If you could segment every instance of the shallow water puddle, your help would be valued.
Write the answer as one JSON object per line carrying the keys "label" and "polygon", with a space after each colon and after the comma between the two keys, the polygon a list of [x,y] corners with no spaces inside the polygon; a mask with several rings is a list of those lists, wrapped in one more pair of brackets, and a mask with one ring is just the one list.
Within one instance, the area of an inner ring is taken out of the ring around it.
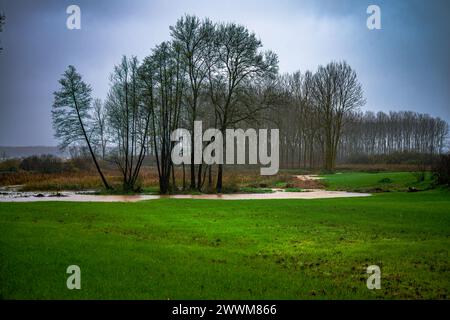
{"label": "shallow water puddle", "polygon": [[315,199],[370,196],[370,194],[358,193],[353,193],[341,191],[335,191],[315,190],[303,192],[286,192],[278,190],[272,193],[231,194],[224,194],[178,195],[103,195],[79,194],[72,192],[62,192],[57,194],[22,192],[4,192],[0,193],[0,202],[23,202],[58,201],[85,202],[134,202],[146,200],[150,200],[167,198],[180,199],[199,199],[222,200],[250,200],[273,199]]}

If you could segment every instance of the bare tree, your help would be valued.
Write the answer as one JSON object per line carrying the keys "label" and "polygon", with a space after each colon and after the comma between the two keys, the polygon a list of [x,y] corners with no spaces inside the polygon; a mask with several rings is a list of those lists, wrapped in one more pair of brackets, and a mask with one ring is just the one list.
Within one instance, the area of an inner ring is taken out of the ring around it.
{"label": "bare tree", "polygon": [[90,114],[92,110],[91,101],[91,87],[82,80],[81,75],[77,73],[75,67],[70,65],[63,75],[59,82],[61,86],[59,91],[54,92],[54,102],[52,112],[53,124],[55,131],[55,137],[61,140],[60,147],[65,148],[75,143],[80,142],[86,143],[93,161],[98,172],[106,189],[111,189],[106,180],[98,163],[90,139],[90,134],[92,126],[92,118]]}
{"label": "bare tree", "polygon": [[313,95],[315,100],[315,104],[319,111],[322,117],[322,127],[324,139],[324,168],[328,170],[333,170],[335,166],[337,151],[341,136],[343,126],[347,115],[356,110],[365,103],[362,88],[357,78],[356,72],[345,62],[337,63],[333,62],[324,67],[320,66],[314,77],[314,84]]}
{"label": "bare tree", "polygon": [[[170,27],[172,37],[175,44],[180,48],[181,58],[183,63],[182,68],[184,68],[187,75],[189,85],[186,91],[186,99],[190,108],[189,117],[191,132],[194,132],[194,122],[198,116],[198,102],[201,92],[202,86],[206,78],[208,70],[207,57],[208,47],[210,46],[214,29],[214,27],[210,20],[206,19],[202,22],[198,17],[187,15],[177,21],[176,25]],[[194,152],[191,152],[191,158],[190,173],[191,179],[190,186],[193,190],[196,186],[195,175]],[[194,135],[191,135],[191,146],[194,146]],[[200,181],[198,181],[198,189],[200,186]],[[201,170],[199,170],[199,177],[200,179]]]}
{"label": "bare tree", "polygon": [[107,140],[107,116],[106,109],[102,103],[101,99],[95,99],[93,103],[93,118],[95,127],[94,132],[95,138],[100,146],[102,159],[105,159],[106,155]]}
{"label": "bare tree", "polygon": [[128,58],[124,56],[120,64],[115,67],[111,77],[111,87],[106,104],[108,119],[109,129],[115,138],[115,150],[112,155],[123,176],[123,190],[127,192],[135,190],[138,177],[146,152],[147,140],[150,122],[150,109],[142,102],[142,84],[139,72],[139,64],[136,57]]}
{"label": "bare tree", "polygon": [[146,83],[147,93],[146,103],[151,115],[151,127],[153,138],[154,153],[156,158],[161,193],[166,193],[170,191],[170,179],[172,176],[172,188],[175,188],[175,182],[174,169],[171,157],[171,150],[173,146],[170,135],[178,127],[182,105],[183,91],[186,85],[183,75],[180,47],[176,43],[164,42],[154,49],[153,54],[145,59],[142,68],[142,77]]}
{"label": "bare tree", "polygon": [[[256,112],[255,105],[243,103],[243,99],[248,93],[248,89],[252,88],[251,83],[275,76],[278,70],[278,60],[276,55],[272,51],[261,52],[262,42],[256,38],[255,34],[250,32],[243,26],[232,23],[220,24],[215,28],[213,45],[209,51],[208,64],[208,85],[210,98],[214,107],[217,120],[217,127],[223,134],[227,127],[233,126],[241,121],[244,121],[254,116]],[[221,193],[222,187],[223,165],[219,163],[216,190]]]}

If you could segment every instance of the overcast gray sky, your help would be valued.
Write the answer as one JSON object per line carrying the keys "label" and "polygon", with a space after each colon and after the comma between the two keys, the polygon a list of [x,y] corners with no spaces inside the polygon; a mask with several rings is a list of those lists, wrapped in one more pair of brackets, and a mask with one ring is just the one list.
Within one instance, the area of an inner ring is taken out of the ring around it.
{"label": "overcast gray sky", "polygon": [[[260,37],[265,48],[275,51],[279,56],[281,72],[314,70],[321,64],[344,59],[356,70],[364,88],[367,104],[364,109],[376,111],[411,110],[437,115],[450,123],[450,1],[393,0],[389,1],[369,0],[275,0],[271,1],[161,0],[156,1],[110,0],[81,1],[49,0],[32,1],[14,0],[0,0],[0,12],[6,13],[7,21],[4,32],[0,34],[0,40],[4,50],[0,55],[0,146],[56,145],[51,124],[52,93],[59,87],[57,81],[69,63],[75,65],[86,81],[92,85],[94,97],[106,98],[109,83],[108,78],[114,64],[118,63],[122,55],[135,55],[142,60],[156,44],[169,39],[169,26],[185,13],[210,18],[215,21],[233,21],[245,25]],[[66,7],[75,3],[81,7],[81,30],[67,30],[66,25]],[[381,7],[382,30],[368,30],[366,26],[367,8],[371,3]]]}

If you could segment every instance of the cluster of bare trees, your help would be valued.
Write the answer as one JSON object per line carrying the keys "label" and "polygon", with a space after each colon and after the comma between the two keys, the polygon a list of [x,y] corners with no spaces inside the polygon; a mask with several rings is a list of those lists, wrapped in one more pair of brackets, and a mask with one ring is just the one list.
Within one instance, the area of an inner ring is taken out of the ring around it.
{"label": "cluster of bare trees", "polygon": [[349,156],[357,154],[391,154],[395,152],[413,152],[432,155],[441,154],[444,150],[446,140],[449,128],[447,122],[439,118],[435,118],[428,115],[410,111],[402,111],[400,112],[390,112],[389,114],[382,112],[375,114],[371,112],[353,114],[342,138],[339,158],[344,159]]}
{"label": "cluster of bare trees", "polygon": [[[71,65],[60,82],[61,90],[55,93],[53,117],[56,134],[64,147],[79,141],[86,142],[106,187],[109,187],[97,165],[96,154],[100,152],[103,158],[116,164],[123,176],[123,189],[127,191],[134,190],[144,158],[151,154],[156,160],[161,192],[165,193],[176,187],[175,175],[170,152],[174,145],[170,133],[181,126],[186,126],[192,130],[195,121],[200,120],[224,133],[226,129],[248,120],[257,118],[260,111],[267,107],[262,91],[268,90],[275,79],[278,69],[277,55],[269,51],[263,52],[261,41],[243,26],[232,23],[212,23],[209,19],[201,20],[194,16],[185,16],[170,28],[172,40],[159,44],[141,63],[134,57],[123,57],[121,63],[115,67],[111,75],[111,90],[103,104],[98,99],[91,105],[90,88]],[[190,187],[201,190],[208,169],[211,183],[211,167],[204,165],[194,165],[194,152],[191,152],[190,177]],[[219,193],[222,189],[223,166],[218,164],[216,188]],[[182,152],[190,152],[189,147],[193,145],[193,139]],[[183,188],[187,184],[184,177]],[[183,163],[183,178],[185,168]]]}
{"label": "cluster of bare trees", "polygon": [[356,155],[387,155],[398,152],[411,152],[434,155],[444,152],[449,126],[444,120],[427,115],[409,111],[384,113],[361,112],[360,107],[364,102],[361,87],[356,78],[356,73],[344,62],[341,63],[331,63],[324,67],[319,67],[316,73],[308,72],[279,75],[276,87],[277,107],[267,113],[267,117],[273,120],[280,129],[280,162],[283,167],[300,168],[322,167],[329,170],[334,168],[336,161],[347,161]]}
{"label": "cluster of bare trees", "polygon": [[281,133],[281,162],[293,166],[313,167],[319,164],[328,170],[334,169],[340,144],[351,114],[357,111],[365,103],[362,88],[357,78],[356,72],[345,62],[333,62],[324,66],[320,66],[315,73],[307,72],[303,74],[299,72],[280,76],[277,85],[277,93],[280,98],[278,107],[274,114]]}
{"label": "cluster of bare trees", "polygon": [[[280,76],[279,81],[279,92],[284,92],[284,98],[280,100],[279,108],[282,112],[277,113],[276,123],[280,128],[281,139],[280,144],[281,163],[283,167],[300,168],[310,168],[319,167],[329,169],[334,167],[336,161],[345,162],[349,161],[360,156],[385,155],[402,152],[406,152],[427,155],[437,155],[445,152],[449,129],[448,123],[437,117],[410,111],[391,112],[387,113],[382,112],[374,113],[370,111],[363,113],[352,103],[348,109],[328,115],[327,109],[320,108],[314,97],[314,90],[318,90],[313,80],[315,75],[309,72],[303,74],[297,73]],[[327,165],[328,157],[326,152],[330,135],[334,142],[331,167]]]}
{"label": "cluster of bare trees", "polygon": [[[272,51],[263,51],[261,41],[243,26],[232,23],[214,23],[207,19],[201,20],[194,16],[185,16],[170,28],[171,39],[156,46],[141,62],[135,57],[124,57],[111,73],[109,94],[104,101],[91,99],[91,87],[84,83],[74,67],[70,66],[60,81],[61,88],[55,95],[53,118],[56,135],[64,147],[82,142],[87,147],[105,186],[110,188],[96,158],[114,163],[122,174],[124,191],[136,190],[140,170],[146,157],[154,159],[159,178],[160,192],[165,193],[178,188],[171,153],[175,144],[171,139],[172,132],[179,127],[190,129],[191,141],[183,141],[182,153],[186,152],[191,163],[181,163],[183,189],[188,187],[187,176],[190,189],[203,190],[206,178],[211,189],[213,181],[212,164],[194,164],[195,153],[190,151],[194,143],[194,123],[199,120],[203,121],[204,128],[215,128],[224,135],[226,129],[243,128],[278,128],[280,133],[281,164],[296,167],[321,167],[333,171],[337,160],[354,153],[386,153],[398,150],[416,150],[433,153],[441,152],[448,127],[442,120],[414,113],[362,114],[359,109],[365,102],[361,85],[354,70],[345,62],[332,62],[311,72],[278,75],[278,58]],[[216,164],[215,191],[222,192],[223,164]]]}

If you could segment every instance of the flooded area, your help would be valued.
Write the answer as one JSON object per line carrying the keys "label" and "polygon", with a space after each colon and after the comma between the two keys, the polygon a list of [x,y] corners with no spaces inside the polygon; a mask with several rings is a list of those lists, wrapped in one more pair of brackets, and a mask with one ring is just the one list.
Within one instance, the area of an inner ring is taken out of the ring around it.
{"label": "flooded area", "polygon": [[31,193],[27,192],[18,194],[10,194],[0,193],[0,202],[31,202],[54,201],[81,202],[135,202],[145,200],[158,199],[161,197],[157,195],[105,195],[83,194],[79,194],[74,192],[66,191],[67,192],[53,193]]}
{"label": "flooded area", "polygon": [[187,194],[169,195],[98,195],[91,192],[75,192],[71,191],[57,192],[23,192],[4,188],[0,190],[0,202],[29,202],[52,201],[89,202],[134,202],[146,200],[151,200],[167,198],[180,199],[198,199],[221,200],[251,200],[274,199],[315,199],[370,196],[370,194],[358,193],[353,193],[341,191],[311,190],[300,192],[286,192],[281,189],[274,189],[274,193],[256,193],[212,194],[207,194],[191,195]]}
{"label": "flooded area", "polygon": [[219,195],[215,194],[189,195],[180,195],[162,196],[167,197],[179,199],[202,199],[225,200],[250,200],[273,199],[318,199],[331,198],[354,197],[361,197],[370,196],[370,194],[358,193],[353,193],[340,191],[313,190],[309,191],[299,192],[294,192],[276,191],[272,193],[268,193],[236,194],[223,194]]}

